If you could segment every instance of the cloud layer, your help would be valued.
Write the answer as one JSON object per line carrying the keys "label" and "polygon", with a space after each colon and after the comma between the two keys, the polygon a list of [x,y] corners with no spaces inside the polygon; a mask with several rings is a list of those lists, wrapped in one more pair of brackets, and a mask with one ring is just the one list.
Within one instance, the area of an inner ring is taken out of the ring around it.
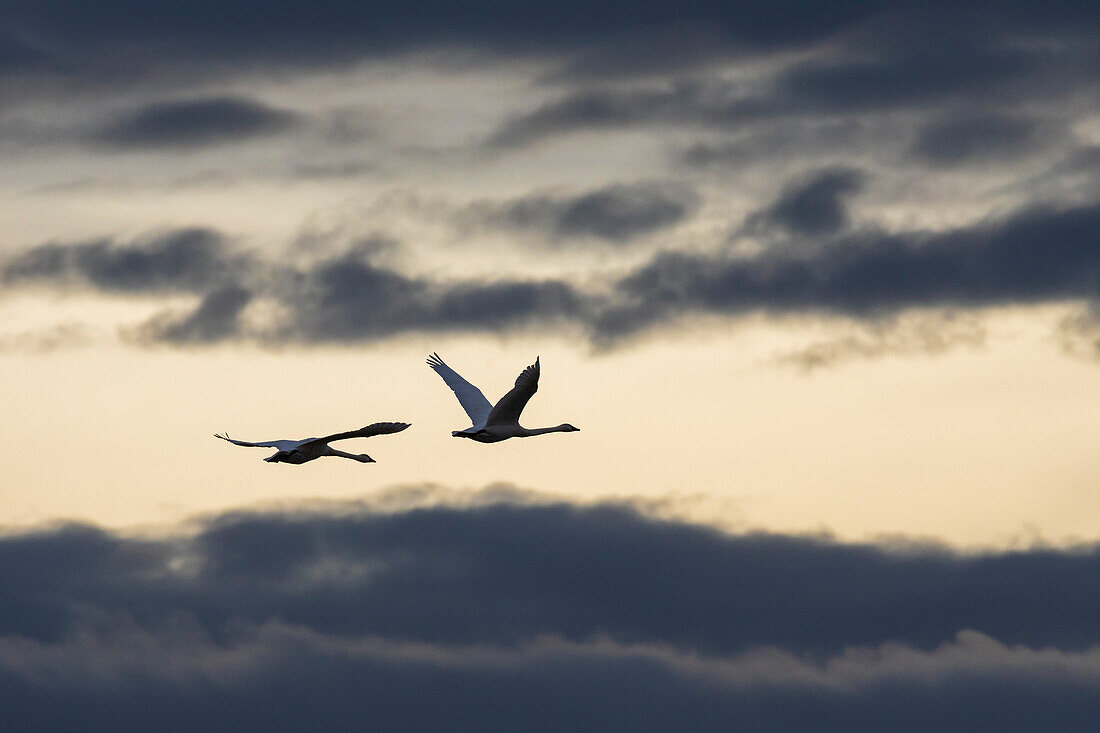
{"label": "cloud layer", "polygon": [[845,545],[827,539],[764,534],[730,535],[702,527],[646,518],[627,506],[481,502],[465,507],[428,506],[382,513],[350,504],[342,509],[231,513],[205,520],[196,533],[155,539],[127,538],[76,524],[0,539],[0,575],[8,592],[0,610],[0,671],[9,718],[49,727],[78,719],[89,725],[165,725],[170,729],[226,729],[270,722],[276,729],[301,730],[326,720],[339,730],[370,724],[386,729],[431,727],[445,721],[453,730],[503,728],[518,714],[534,729],[655,730],[690,720],[707,729],[734,714],[760,730],[786,730],[812,719],[821,731],[880,724],[902,731],[956,724],[962,714],[978,729],[1025,730],[1056,715],[1062,730],[1085,730],[1084,712],[1100,686],[1099,555],[1093,546],[963,556],[944,547]]}
{"label": "cloud layer", "polygon": [[[693,315],[736,315],[750,312],[834,314],[872,320],[917,308],[978,309],[983,307],[1074,300],[1095,301],[1100,293],[1100,206],[1026,209],[1006,218],[940,232],[911,231],[893,234],[872,229],[845,231],[847,216],[839,197],[855,188],[855,173],[830,170],[783,192],[775,204],[751,219],[794,232],[839,230],[808,250],[768,249],[752,257],[666,251],[596,291],[559,279],[434,279],[408,275],[375,262],[377,251],[362,245],[299,267],[264,261],[235,251],[223,236],[209,230],[184,229],[122,244],[104,240],[66,245],[49,242],[0,262],[0,275],[8,285],[35,284],[58,288],[89,287],[106,293],[196,294],[201,302],[188,314],[162,313],[142,330],[146,339],[188,343],[250,338],[269,343],[357,342],[411,332],[497,332],[535,328],[583,331],[600,344],[640,335],[655,326]],[[240,317],[257,300],[276,305],[274,319],[248,326]]]}
{"label": "cloud layer", "polygon": [[[802,2],[649,4],[643,9],[608,2],[501,10],[492,4],[420,2],[402,10],[331,3],[284,2],[276,12],[252,2],[135,9],[131,3],[14,3],[0,42],[0,82],[13,90],[0,113],[0,145],[25,157],[19,171],[37,209],[79,212],[113,180],[124,194],[145,190],[169,227],[193,220],[196,204],[181,192],[242,195],[242,212],[214,205],[221,222],[133,237],[48,242],[2,255],[0,277],[6,285],[173,298],[172,304],[124,331],[138,342],[189,345],[249,340],[269,344],[356,343],[408,333],[558,331],[605,347],[713,316],[735,318],[751,312],[835,315],[875,324],[912,309],[975,311],[994,306],[1097,300],[1095,123],[1099,16],[1093,9],[1058,3],[1038,13],[1027,3],[833,3],[826,9]],[[325,247],[288,260],[274,250],[281,233],[257,234],[265,205],[316,205],[302,217],[325,220],[325,205],[360,195],[359,184],[376,196],[369,231],[412,243],[423,259],[403,269],[356,245]],[[505,246],[509,271],[473,278],[464,256],[489,257]],[[56,181],[55,156],[76,159],[84,175],[72,189]],[[387,202],[399,193],[428,204],[403,220]],[[260,250],[242,253],[223,231]],[[451,246],[484,234],[477,249]],[[71,221],[57,231],[84,231]],[[21,230],[52,229],[33,221]]]}

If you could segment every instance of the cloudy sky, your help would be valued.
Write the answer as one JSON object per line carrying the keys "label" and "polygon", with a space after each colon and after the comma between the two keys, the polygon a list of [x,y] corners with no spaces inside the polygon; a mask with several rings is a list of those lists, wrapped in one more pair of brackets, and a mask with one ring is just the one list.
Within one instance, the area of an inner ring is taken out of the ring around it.
{"label": "cloudy sky", "polygon": [[[1100,692],[1097,531],[1100,499],[1100,11],[1081,3],[980,2],[498,3],[191,2],[171,4],[9,1],[0,13],[0,403],[4,406],[0,574],[14,590],[0,605],[0,668],[6,705],[32,721],[236,730],[265,720],[314,730],[316,721],[406,729],[636,730],[742,719],[750,729],[943,729],[937,721],[968,719],[967,730],[1090,729],[1083,717]],[[433,350],[495,400],[539,354],[543,373],[526,425],[577,424],[582,432],[485,446],[449,437],[467,418],[423,358]],[[412,430],[362,443],[378,464],[326,460],[299,467],[263,464],[264,453],[215,442],[214,431],[253,441],[327,434],[385,419],[412,422]]]}

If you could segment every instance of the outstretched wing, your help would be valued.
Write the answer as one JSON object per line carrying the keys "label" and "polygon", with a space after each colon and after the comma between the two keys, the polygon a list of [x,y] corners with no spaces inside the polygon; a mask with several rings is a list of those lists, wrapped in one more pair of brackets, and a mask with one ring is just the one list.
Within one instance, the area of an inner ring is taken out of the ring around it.
{"label": "outstretched wing", "polygon": [[314,438],[303,442],[299,447],[305,447],[315,444],[325,444],[336,441],[352,438],[364,438],[384,434],[390,434],[402,431],[411,426],[407,423],[397,422],[378,422],[356,430],[339,433],[319,438]]}
{"label": "outstretched wing", "polygon": [[224,440],[239,446],[250,447],[271,447],[280,450],[292,450],[302,444],[304,441],[283,440],[260,442],[250,442],[242,441],[230,438],[227,434],[214,434],[214,437]]}
{"label": "outstretched wing", "polygon": [[473,426],[483,426],[492,410],[492,406],[481,391],[448,366],[437,354],[433,353],[427,359],[427,363],[444,381],[454,392],[461,405],[470,418]]}
{"label": "outstretched wing", "polygon": [[529,366],[517,377],[514,388],[501,398],[492,409],[486,421],[486,425],[511,424],[517,424],[521,413],[530,399],[537,390],[540,373],[539,360],[537,356],[535,363]]}

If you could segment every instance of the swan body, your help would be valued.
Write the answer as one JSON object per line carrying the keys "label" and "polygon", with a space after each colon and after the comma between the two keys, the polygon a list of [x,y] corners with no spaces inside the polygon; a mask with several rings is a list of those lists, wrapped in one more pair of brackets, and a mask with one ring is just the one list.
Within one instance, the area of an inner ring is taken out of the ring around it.
{"label": "swan body", "polygon": [[322,457],[331,456],[347,458],[364,463],[377,462],[367,454],[351,454],[332,448],[329,443],[345,439],[395,433],[407,429],[411,424],[396,422],[379,422],[354,430],[318,438],[309,438],[301,440],[279,440],[254,443],[232,439],[226,434],[214,434],[218,438],[243,447],[263,447],[276,448],[277,452],[263,460],[267,462],[299,465]]}
{"label": "swan body", "polygon": [[428,364],[454,392],[460,404],[468,415],[472,423],[471,427],[461,430],[452,431],[452,436],[466,438],[483,443],[493,443],[516,437],[528,437],[555,432],[574,432],[580,429],[567,423],[551,427],[528,429],[519,424],[519,415],[537,390],[540,373],[539,359],[533,364],[524,369],[515,381],[515,386],[494,405],[490,404],[481,391],[448,366],[437,354],[433,353],[427,359]]}

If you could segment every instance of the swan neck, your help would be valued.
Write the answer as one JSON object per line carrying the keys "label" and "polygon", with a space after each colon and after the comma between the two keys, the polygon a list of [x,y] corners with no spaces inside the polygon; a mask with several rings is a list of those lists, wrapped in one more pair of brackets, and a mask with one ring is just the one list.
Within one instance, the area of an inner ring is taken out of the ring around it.
{"label": "swan neck", "polygon": [[568,430],[567,426],[563,424],[558,426],[528,429],[523,429],[522,437],[526,437],[539,435],[556,432],[564,432]]}
{"label": "swan neck", "polygon": [[349,453],[330,447],[326,455],[351,459],[356,460],[360,460],[360,456],[357,454],[353,454]]}

